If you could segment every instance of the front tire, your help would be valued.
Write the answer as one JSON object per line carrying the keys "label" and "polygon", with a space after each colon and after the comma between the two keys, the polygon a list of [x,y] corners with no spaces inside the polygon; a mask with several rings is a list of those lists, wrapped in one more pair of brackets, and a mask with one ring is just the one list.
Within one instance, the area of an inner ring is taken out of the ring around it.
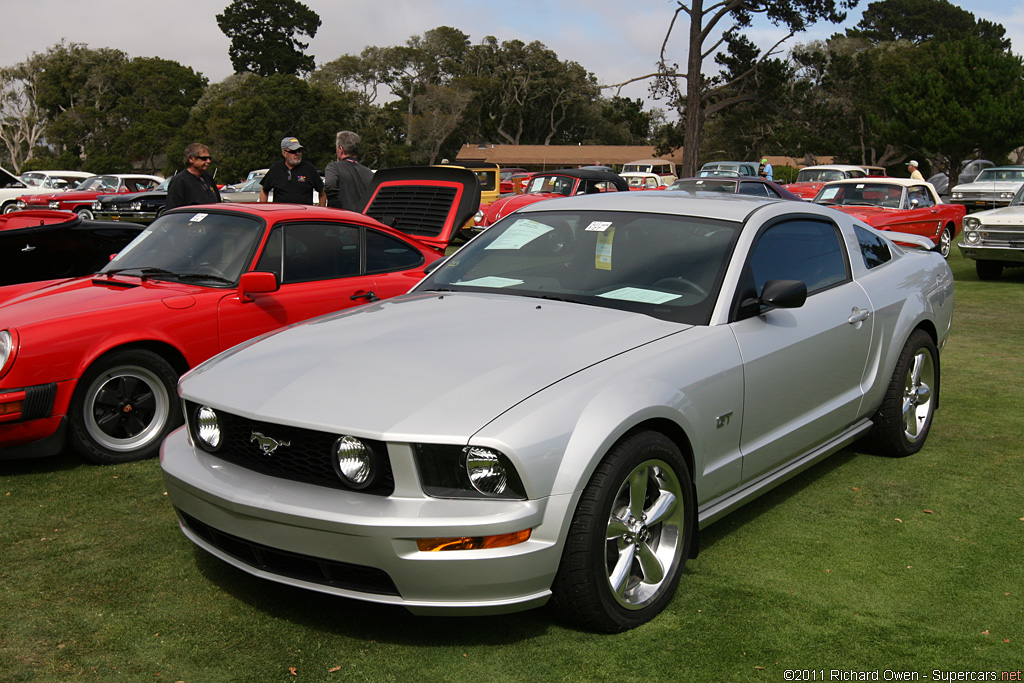
{"label": "front tire", "polygon": [[879,454],[891,457],[905,457],[918,452],[923,446],[928,435],[939,398],[939,361],[938,352],[932,338],[923,330],[914,330],[903,348],[869,436],[870,443]]}
{"label": "front tire", "polygon": [[7,214],[16,212],[18,210],[17,205],[13,202],[9,202],[8,204],[4,205],[2,213],[6,215]]}
{"label": "front tire", "polygon": [[948,259],[951,249],[953,238],[953,230],[952,226],[946,226],[941,234],[937,249],[944,259]]}
{"label": "front tire", "polygon": [[72,401],[70,412],[72,444],[85,459],[98,464],[122,463],[156,456],[164,437],[182,421],[181,412],[176,399],[175,390],[178,374],[161,356],[149,351],[136,349],[114,352],[97,360],[81,378]]}
{"label": "front tire", "polygon": [[647,431],[628,436],[609,452],[587,484],[572,521],[553,588],[555,605],[568,620],[587,629],[605,632],[619,632],[639,626],[658,615],[672,599],[689,552],[695,527],[693,485],[689,468],[678,447],[662,433]]}
{"label": "front tire", "polygon": [[94,217],[94,215],[90,209],[85,208],[81,208],[75,211],[75,212],[78,217],[83,220],[92,220]]}
{"label": "front tire", "polygon": [[1001,276],[1003,268],[1003,263],[999,261],[985,260],[976,260],[976,268],[977,274],[980,280],[997,280]]}

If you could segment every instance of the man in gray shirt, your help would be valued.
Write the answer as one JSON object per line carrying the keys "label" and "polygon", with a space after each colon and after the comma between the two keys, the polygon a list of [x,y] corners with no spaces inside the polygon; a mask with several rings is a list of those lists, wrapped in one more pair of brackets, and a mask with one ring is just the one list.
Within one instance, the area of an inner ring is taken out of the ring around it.
{"label": "man in gray shirt", "polygon": [[373,175],[372,171],[358,162],[356,158],[359,150],[360,137],[356,133],[349,131],[342,131],[336,134],[336,148],[337,160],[328,164],[325,169],[325,192],[327,196],[327,206],[352,211],[361,211],[366,206],[364,194],[369,186]]}

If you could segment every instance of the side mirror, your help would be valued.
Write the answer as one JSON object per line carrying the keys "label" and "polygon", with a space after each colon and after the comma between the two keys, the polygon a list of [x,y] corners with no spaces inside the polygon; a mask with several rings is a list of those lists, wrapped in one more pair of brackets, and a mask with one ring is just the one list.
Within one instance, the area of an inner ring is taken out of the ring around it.
{"label": "side mirror", "polygon": [[271,293],[277,291],[280,285],[276,274],[271,272],[248,272],[241,275],[239,280],[238,291],[240,301],[244,303],[255,301],[252,295],[257,294]]}
{"label": "side mirror", "polygon": [[757,314],[764,305],[776,308],[799,308],[805,303],[807,295],[806,285],[803,281],[795,280],[772,280],[765,283],[760,298],[749,298],[741,302],[740,309],[744,317],[749,317]]}

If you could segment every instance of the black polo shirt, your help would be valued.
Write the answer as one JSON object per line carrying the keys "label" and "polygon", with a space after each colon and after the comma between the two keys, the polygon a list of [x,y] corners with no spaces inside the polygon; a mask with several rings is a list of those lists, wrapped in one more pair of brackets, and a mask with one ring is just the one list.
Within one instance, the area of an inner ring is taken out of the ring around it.
{"label": "black polo shirt", "polygon": [[167,198],[165,207],[167,210],[181,206],[215,203],[219,203],[221,198],[213,177],[205,171],[198,177],[186,169],[179,172],[173,176],[168,184]]}
{"label": "black polo shirt", "polygon": [[314,189],[322,193],[324,189],[324,185],[317,169],[311,162],[303,160],[294,168],[288,168],[284,160],[272,164],[267,173],[261,181],[261,185],[269,196],[273,190],[273,203],[313,204]]}

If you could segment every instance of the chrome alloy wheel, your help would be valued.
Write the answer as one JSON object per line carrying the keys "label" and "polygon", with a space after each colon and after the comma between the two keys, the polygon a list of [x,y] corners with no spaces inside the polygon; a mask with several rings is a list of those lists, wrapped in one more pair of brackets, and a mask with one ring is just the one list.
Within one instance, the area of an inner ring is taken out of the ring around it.
{"label": "chrome alloy wheel", "polygon": [[100,446],[113,451],[133,451],[143,447],[162,434],[170,412],[171,399],[161,379],[146,367],[125,365],[111,368],[96,378],[89,387],[85,396],[84,424],[89,436]]}
{"label": "chrome alloy wheel", "polygon": [[951,248],[953,238],[951,228],[944,228],[941,234],[938,246],[938,251],[944,258],[948,258]]}
{"label": "chrome alloy wheel", "polygon": [[621,484],[614,500],[606,529],[606,557],[607,579],[617,602],[626,609],[641,609],[659,596],[668,578],[675,574],[675,568],[681,561],[683,535],[686,511],[679,481],[669,465],[661,460],[650,460],[637,465]]}
{"label": "chrome alloy wheel", "polygon": [[933,388],[936,376],[934,359],[927,349],[919,348],[915,354],[906,375],[903,395],[902,412],[905,438],[910,442],[916,442],[924,433],[933,410]]}

